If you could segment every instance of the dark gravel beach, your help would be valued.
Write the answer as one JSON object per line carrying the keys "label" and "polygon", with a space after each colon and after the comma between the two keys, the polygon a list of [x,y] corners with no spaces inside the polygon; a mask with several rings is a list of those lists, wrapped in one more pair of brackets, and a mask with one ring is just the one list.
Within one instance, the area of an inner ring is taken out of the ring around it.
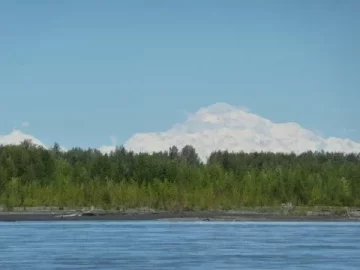
{"label": "dark gravel beach", "polygon": [[98,212],[79,212],[73,211],[61,212],[41,211],[37,212],[29,211],[0,212],[0,221],[5,222],[36,221],[97,221],[95,220],[104,221],[153,220],[178,221],[316,221],[360,221],[360,217],[357,212],[346,215],[340,215],[319,213],[310,215],[297,215],[273,213],[262,213],[239,211],[218,212],[210,211],[182,212],[146,212],[126,211],[108,212],[104,211]]}

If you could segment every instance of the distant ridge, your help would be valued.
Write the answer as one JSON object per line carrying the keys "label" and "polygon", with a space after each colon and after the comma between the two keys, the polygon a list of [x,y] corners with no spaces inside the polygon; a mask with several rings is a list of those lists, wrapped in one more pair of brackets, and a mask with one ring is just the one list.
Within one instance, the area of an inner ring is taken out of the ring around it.
{"label": "distant ridge", "polygon": [[144,133],[135,134],[124,145],[126,149],[130,149],[136,152],[150,152],[154,151],[167,150],[170,146],[175,145],[180,148],[188,144],[194,146],[202,159],[205,160],[213,150],[217,150],[242,151],[247,152],[259,151],[282,152],[292,152],[299,153],[310,150],[313,151],[343,152],[347,153],[352,152],[360,152],[360,144],[350,140],[332,137],[328,138],[324,138],[302,127],[296,123],[276,123],[252,113],[248,112],[247,109],[235,107],[225,103],[217,103],[210,106],[200,109],[189,117],[184,123],[174,125],[172,128],[164,132]]}
{"label": "distant ridge", "polygon": [[[342,152],[347,153],[356,152],[360,152],[360,144],[350,140],[332,137],[326,138],[317,135],[313,132],[302,127],[296,123],[275,123],[270,120],[249,112],[247,109],[237,107],[224,103],[217,103],[210,106],[202,108],[193,114],[191,114],[185,122],[176,125],[164,132],[139,133],[132,136],[124,145],[126,149],[136,152],[145,152],[164,151],[175,145],[179,148],[189,145],[194,146],[199,155],[202,160],[206,160],[210,153],[216,150],[222,150],[252,152],[257,151],[282,152],[292,152],[299,153],[311,150],[311,151]],[[19,144],[25,140],[31,140],[34,144],[46,147],[40,140],[19,130],[13,130],[9,135],[0,135],[0,145]],[[115,150],[115,145],[105,146],[99,148],[104,154]]]}

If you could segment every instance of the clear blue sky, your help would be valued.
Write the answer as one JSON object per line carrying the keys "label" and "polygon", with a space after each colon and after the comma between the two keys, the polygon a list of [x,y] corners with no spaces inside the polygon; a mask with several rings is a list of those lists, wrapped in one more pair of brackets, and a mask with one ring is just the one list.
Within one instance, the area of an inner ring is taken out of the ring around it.
{"label": "clear blue sky", "polygon": [[[216,102],[248,107],[251,111],[274,121],[295,121],[307,128],[320,131],[324,136],[348,137],[360,142],[360,0],[301,0],[197,1],[192,0],[176,1],[92,1],[86,0],[68,1],[29,1],[1,0],[0,5],[0,134],[9,133],[15,126],[49,144],[57,141],[64,146],[98,146],[110,143],[110,135],[117,136],[120,144],[136,132],[162,131],[186,118],[184,111],[193,111]],[[32,124],[28,127],[20,127],[25,120]]]}

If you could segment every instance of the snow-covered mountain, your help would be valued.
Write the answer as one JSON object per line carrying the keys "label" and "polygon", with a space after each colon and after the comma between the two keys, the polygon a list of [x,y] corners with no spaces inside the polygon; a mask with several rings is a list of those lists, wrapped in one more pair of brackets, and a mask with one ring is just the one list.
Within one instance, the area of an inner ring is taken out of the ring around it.
{"label": "snow-covered mountain", "polygon": [[19,130],[13,130],[10,134],[6,135],[0,135],[0,145],[17,145],[24,141],[25,140],[31,140],[34,144],[45,147],[45,146],[41,141],[30,135],[24,133]]}
{"label": "snow-covered mountain", "polygon": [[325,138],[319,136],[295,123],[275,123],[269,120],[248,112],[246,109],[239,108],[223,103],[218,103],[201,109],[191,115],[184,123],[174,125],[169,131],[153,133],[140,133],[133,136],[124,144],[125,148],[137,152],[150,152],[154,151],[167,150],[170,146],[175,145],[180,148],[188,144],[194,146],[202,159],[206,159],[212,151],[216,150],[243,151],[247,152],[260,151],[285,152],[292,152],[299,153],[310,150],[314,151],[318,150],[346,152],[360,152],[360,144],[347,139],[333,138],[335,137]]}
{"label": "snow-covered mountain", "polygon": [[[247,152],[260,151],[285,152],[292,152],[299,153],[310,150],[314,151],[318,150],[342,152],[360,152],[360,144],[350,140],[332,137],[326,138],[319,136],[295,123],[276,123],[249,112],[245,109],[236,107],[223,103],[218,103],[201,109],[195,113],[190,115],[184,123],[177,124],[165,132],[143,133],[134,134],[124,145],[126,149],[138,152],[143,152],[164,151],[175,145],[179,148],[189,145],[193,145],[203,161],[215,150],[243,151]],[[30,139],[36,144],[44,146],[42,142],[35,138],[18,130],[14,130],[11,134],[0,136],[0,144],[18,144],[26,139]],[[105,153],[112,151],[116,146],[101,146],[99,150]]]}
{"label": "snow-covered mountain", "polygon": [[[33,144],[44,147],[44,148],[48,148],[48,146],[44,144],[38,139],[31,135],[23,133],[22,131],[16,129],[11,132],[12,133],[5,135],[1,135],[0,133],[0,145],[17,145],[21,144],[24,140],[30,140]],[[60,150],[63,151],[67,151],[67,149],[61,146],[60,145]]]}

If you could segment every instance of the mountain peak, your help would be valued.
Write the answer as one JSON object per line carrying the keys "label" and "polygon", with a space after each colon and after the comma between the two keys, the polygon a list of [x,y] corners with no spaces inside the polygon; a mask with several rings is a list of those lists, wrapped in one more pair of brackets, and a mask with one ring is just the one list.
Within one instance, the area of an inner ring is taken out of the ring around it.
{"label": "mountain peak", "polygon": [[175,125],[167,131],[158,133],[144,133],[136,134],[125,143],[125,147],[136,152],[144,152],[163,151],[168,150],[170,146],[175,145],[178,147],[182,147],[188,144],[194,146],[202,159],[204,160],[208,157],[210,153],[216,150],[243,151],[247,152],[260,151],[283,152],[293,152],[298,153],[310,150],[315,151],[323,150],[328,151],[353,152],[360,152],[360,144],[346,139],[334,138],[323,138],[293,122],[283,123],[275,123],[265,118],[249,112],[246,109],[237,107],[224,103],[217,103],[200,109],[193,114],[191,114],[185,122]]}
{"label": "mountain peak", "polygon": [[202,111],[206,111],[209,113],[216,113],[214,114],[221,113],[225,113],[230,112],[236,110],[236,107],[232,106],[229,104],[223,102],[220,102],[213,104],[206,107],[200,109],[198,112]]}
{"label": "mountain peak", "polygon": [[225,103],[217,103],[200,109],[195,113],[190,115],[186,121],[181,124],[177,124],[169,131],[174,132],[182,132],[191,133],[208,130],[222,129],[227,128],[233,130],[240,130],[253,129],[259,132],[263,132],[265,128],[272,123],[268,120],[260,117],[254,114],[250,113],[242,108],[238,108]]}
{"label": "mountain peak", "polygon": [[26,134],[19,130],[15,129],[10,133],[11,134],[1,136],[0,134],[0,145],[18,145],[24,141],[25,140],[31,140],[34,144],[45,147],[43,143],[34,137],[30,135]]}

